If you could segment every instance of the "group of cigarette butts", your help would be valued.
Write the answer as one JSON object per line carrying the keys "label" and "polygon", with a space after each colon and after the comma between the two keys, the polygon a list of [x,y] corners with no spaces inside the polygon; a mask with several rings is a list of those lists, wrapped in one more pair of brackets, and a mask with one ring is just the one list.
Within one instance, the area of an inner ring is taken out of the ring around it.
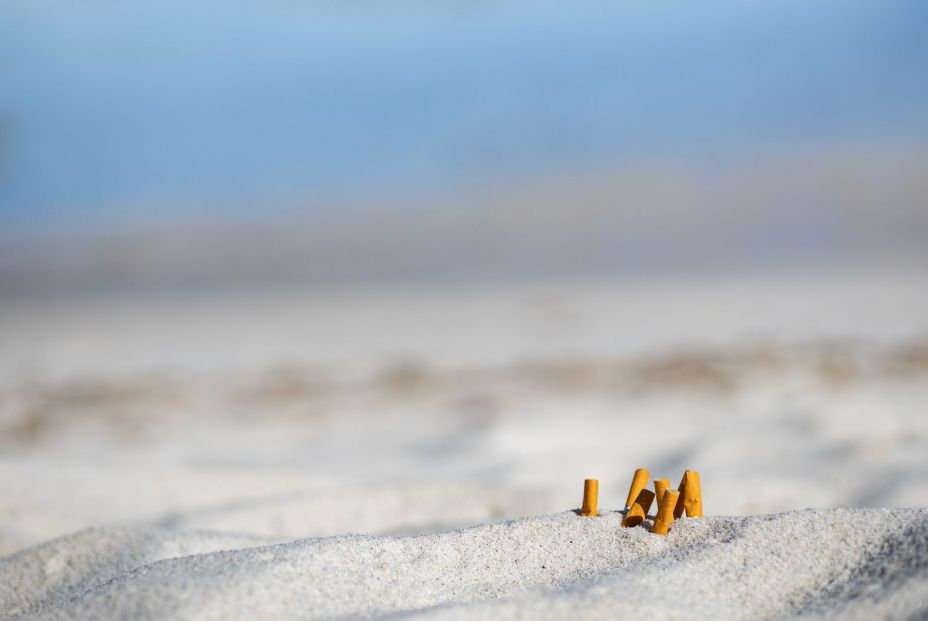
{"label": "group of cigarette butts", "polygon": [[[624,517],[622,521],[622,527],[633,527],[642,524],[647,517],[652,503],[656,497],[658,510],[653,522],[652,533],[662,535],[667,534],[673,521],[683,515],[684,511],[688,517],[703,517],[703,512],[699,471],[686,470],[677,490],[669,489],[669,479],[654,479],[654,492],[646,488],[650,475],[648,469],[638,468],[634,474],[626,502]],[[588,478],[584,483],[583,501],[580,515],[586,517],[594,517],[598,515],[598,480]]]}

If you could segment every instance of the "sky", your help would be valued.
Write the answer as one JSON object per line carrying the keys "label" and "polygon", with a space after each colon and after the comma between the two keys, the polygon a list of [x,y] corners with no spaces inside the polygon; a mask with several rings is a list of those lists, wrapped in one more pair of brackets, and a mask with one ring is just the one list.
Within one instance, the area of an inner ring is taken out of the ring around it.
{"label": "sky", "polygon": [[695,163],[714,158],[734,160],[759,151],[798,152],[820,144],[924,145],[928,136],[928,4],[906,0],[787,0],[765,3],[712,0],[703,3],[657,2],[452,1],[328,2],[263,1],[93,0],[73,4],[54,0],[8,0],[0,5],[0,223],[7,232],[103,227],[124,217],[169,218],[199,210],[218,218],[249,216],[295,201],[324,211],[343,197],[449,193],[502,180],[551,176],[565,170],[669,161]]}

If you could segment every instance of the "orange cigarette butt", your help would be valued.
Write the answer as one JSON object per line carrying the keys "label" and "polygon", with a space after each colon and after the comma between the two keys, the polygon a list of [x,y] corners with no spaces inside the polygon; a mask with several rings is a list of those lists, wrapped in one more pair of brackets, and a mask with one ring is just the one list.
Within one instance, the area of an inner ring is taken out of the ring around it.
{"label": "orange cigarette butt", "polygon": [[701,490],[701,485],[699,475],[697,471],[686,470],[679,488],[680,493],[674,511],[674,518],[680,518],[685,510],[688,517],[703,517]]}
{"label": "orange cigarette butt", "polygon": [[647,516],[647,513],[654,499],[654,493],[646,489],[642,489],[637,496],[629,510],[627,511],[622,523],[622,527],[632,527],[640,525]]}
{"label": "orange cigarette butt", "polygon": [[652,533],[661,535],[665,535],[668,533],[670,526],[674,520],[674,511],[680,492],[673,490],[666,490],[658,503],[658,512],[652,529]]}
{"label": "orange cigarette butt", "polygon": [[690,471],[686,470],[678,488],[678,499],[674,509],[674,513],[673,514],[675,519],[682,517],[684,510],[684,495],[686,480],[686,475]]}
{"label": "orange cigarette butt", "polygon": [[655,495],[659,508],[664,494],[664,493],[670,486],[669,479],[663,478],[665,479],[658,479],[654,480]]}
{"label": "orange cigarette butt", "polygon": [[687,476],[684,493],[684,506],[688,517],[703,517],[703,513],[700,476],[698,471],[687,471]]}
{"label": "orange cigarette butt", "polygon": [[641,491],[647,487],[649,476],[648,470],[643,468],[639,468],[635,471],[626,502],[626,511],[631,507]]}
{"label": "orange cigarette butt", "polygon": [[598,499],[598,480],[586,479],[584,483],[583,503],[581,508],[580,515],[588,517],[597,515]]}

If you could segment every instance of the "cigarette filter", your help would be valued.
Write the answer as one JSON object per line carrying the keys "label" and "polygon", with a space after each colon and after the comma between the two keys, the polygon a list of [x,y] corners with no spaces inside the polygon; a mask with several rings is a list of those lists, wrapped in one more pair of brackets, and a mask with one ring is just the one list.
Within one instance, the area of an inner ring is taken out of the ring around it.
{"label": "cigarette filter", "polygon": [[703,508],[702,504],[700,475],[698,471],[688,471],[688,476],[685,487],[685,491],[684,506],[688,517],[703,517]]}
{"label": "cigarette filter", "polygon": [[625,507],[627,511],[631,507],[641,490],[646,488],[649,477],[649,473],[647,469],[639,468],[634,473],[633,478],[627,498]]}
{"label": "cigarette filter", "polygon": [[655,497],[659,507],[664,493],[669,487],[669,479],[663,478],[665,479],[658,479],[654,480]]}
{"label": "cigarette filter", "polygon": [[622,523],[622,527],[632,527],[640,525],[647,516],[647,513],[654,499],[654,493],[646,489],[642,489],[638,494],[631,507],[626,513]]}
{"label": "cigarette filter", "polygon": [[586,479],[584,482],[583,500],[580,515],[588,517],[597,515],[598,495],[598,480],[590,479]]}
{"label": "cigarette filter", "polygon": [[674,520],[674,510],[681,492],[674,490],[666,490],[658,504],[658,510],[652,530],[653,534],[665,535],[668,533],[670,526]]}
{"label": "cigarette filter", "polygon": [[674,518],[680,518],[685,510],[688,517],[703,517],[701,493],[701,485],[699,475],[697,471],[686,470],[685,472],[678,491],[680,492],[674,511]]}

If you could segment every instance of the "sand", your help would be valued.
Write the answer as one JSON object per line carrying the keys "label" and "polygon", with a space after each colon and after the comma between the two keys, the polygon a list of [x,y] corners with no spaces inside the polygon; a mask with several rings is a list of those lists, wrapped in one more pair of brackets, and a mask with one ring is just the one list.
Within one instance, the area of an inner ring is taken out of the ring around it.
{"label": "sand", "polygon": [[[0,301],[0,618],[331,618],[376,617],[555,618],[653,613],[652,618],[917,618],[925,615],[925,514],[928,497],[928,292],[926,274],[856,274],[706,281],[666,281],[372,291],[270,292],[242,296]],[[707,519],[681,521],[666,539],[618,527],[616,514],[586,521],[567,511],[579,505],[584,478],[600,479],[600,509],[621,506],[636,466],[676,482],[685,467],[701,471]]]}
{"label": "sand", "polygon": [[88,531],[17,554],[0,562],[0,612],[38,619],[123,618],[146,619],[316,619],[390,617],[457,619],[498,618],[561,619],[581,612],[603,618],[624,614],[648,614],[660,619],[693,618],[754,619],[808,615],[911,618],[928,613],[928,511],[924,510],[802,510],[764,516],[683,518],[666,538],[651,534],[646,527],[622,529],[616,511],[589,519],[567,512],[417,537],[344,536],[301,540],[268,546],[207,533],[113,527]]}

